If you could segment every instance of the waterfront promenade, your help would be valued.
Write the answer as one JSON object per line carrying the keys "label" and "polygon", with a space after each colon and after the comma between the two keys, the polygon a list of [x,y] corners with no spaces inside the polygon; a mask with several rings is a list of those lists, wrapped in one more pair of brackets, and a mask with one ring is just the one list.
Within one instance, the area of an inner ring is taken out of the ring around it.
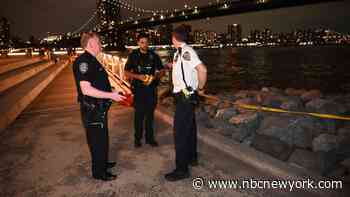
{"label": "waterfront promenade", "polygon": [[4,197],[41,196],[59,197],[98,196],[121,196],[125,197],[138,196],[229,196],[239,197],[262,196],[317,196],[316,193],[303,192],[299,191],[290,193],[285,190],[253,189],[249,190],[221,189],[209,189],[205,186],[200,190],[195,190],[192,185],[192,178],[197,177],[202,177],[206,179],[225,179],[240,180],[252,178],[258,180],[275,179],[270,173],[261,171],[237,159],[232,158],[212,147],[208,147],[202,140],[199,145],[200,159],[200,165],[192,170],[192,177],[183,181],[172,183],[166,182],[163,175],[174,168],[174,150],[172,130],[172,126],[163,119],[165,115],[158,110],[156,118],[156,134],[161,147],[155,148],[145,145],[140,149],[133,149],[133,109],[114,104],[109,112],[110,144],[110,159],[117,161],[117,167],[113,170],[118,176],[117,180],[110,182],[102,182],[91,179],[90,170],[90,159],[84,131],[80,119],[79,107],[77,103],[74,82],[71,68],[68,64],[50,84],[20,115],[14,122],[1,133],[0,150],[0,196]]}

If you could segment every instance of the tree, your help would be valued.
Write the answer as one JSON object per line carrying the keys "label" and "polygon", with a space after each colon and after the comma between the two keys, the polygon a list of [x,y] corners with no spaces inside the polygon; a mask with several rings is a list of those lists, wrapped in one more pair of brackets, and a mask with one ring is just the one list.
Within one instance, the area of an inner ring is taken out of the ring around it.
{"label": "tree", "polygon": [[37,39],[34,39],[36,38],[32,35],[30,36],[28,41],[30,42],[29,47],[38,48],[39,47],[39,43]]}
{"label": "tree", "polygon": [[11,47],[18,48],[23,48],[25,47],[25,43],[23,41],[19,36],[15,35],[11,38],[11,39],[13,46]]}

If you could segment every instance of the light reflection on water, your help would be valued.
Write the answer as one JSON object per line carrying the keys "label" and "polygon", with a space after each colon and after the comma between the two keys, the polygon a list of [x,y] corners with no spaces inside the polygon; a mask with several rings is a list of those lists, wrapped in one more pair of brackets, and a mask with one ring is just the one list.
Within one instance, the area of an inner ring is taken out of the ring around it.
{"label": "light reflection on water", "polygon": [[294,88],[315,89],[319,89],[326,93],[343,93],[350,92],[350,46],[324,46],[320,47],[295,47],[273,48],[248,48],[226,49],[196,49],[202,61],[208,66],[208,88],[211,93],[219,93],[223,91],[239,89],[259,89],[264,86],[271,87],[286,88],[290,87]]}

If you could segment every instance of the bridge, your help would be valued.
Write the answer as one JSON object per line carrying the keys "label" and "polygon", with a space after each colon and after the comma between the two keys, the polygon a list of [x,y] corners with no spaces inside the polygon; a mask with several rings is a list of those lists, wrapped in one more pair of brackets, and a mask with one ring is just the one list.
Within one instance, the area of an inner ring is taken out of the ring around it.
{"label": "bridge", "polygon": [[[117,162],[117,169],[118,179],[110,184],[105,184],[92,180],[89,175],[89,155],[85,140],[84,131],[80,120],[79,107],[76,101],[76,93],[71,66],[72,59],[64,55],[60,55],[56,63],[46,57],[32,57],[20,56],[0,59],[0,130],[1,139],[0,146],[0,196],[145,196],[250,196],[254,197],[259,196],[348,196],[348,190],[329,191],[304,189],[288,193],[282,189],[251,190],[233,189],[223,191],[206,188],[195,190],[192,185],[192,180],[176,183],[166,183],[162,175],[173,168],[174,154],[172,136],[172,111],[161,106],[156,111],[156,129],[160,147],[156,149],[146,146],[139,150],[132,149],[133,109],[114,103],[110,112],[110,157]],[[200,166],[192,169],[192,177],[216,178],[244,180],[248,177],[263,180],[281,180],[286,179],[301,180],[312,177],[315,181],[324,178],[298,167],[290,166],[278,160],[244,146],[235,143],[200,125],[199,140]],[[176,11],[174,17],[152,20],[152,16],[142,20],[126,21],[116,26],[121,30],[144,27],[186,20],[195,20],[206,17],[282,8],[287,6],[298,6],[330,1],[313,0],[305,1],[285,1],[284,3],[268,4],[275,1],[248,1],[243,4],[239,2],[233,2],[226,7],[224,3],[197,8],[202,15],[195,15],[191,14],[196,8]],[[113,86],[125,92],[129,91],[127,82],[123,77],[123,69],[125,58],[106,54],[102,54],[99,58],[107,70]],[[220,8],[225,8],[218,12],[213,11]],[[84,31],[86,26],[79,31]]]}
{"label": "bridge", "polygon": [[165,10],[146,10],[142,8],[135,7],[126,1],[116,1],[116,5],[114,5],[117,9],[119,11],[124,9],[135,13],[136,17],[130,17],[129,19],[123,20],[119,13],[109,19],[101,24],[98,18],[98,10],[81,26],[73,32],[76,36],[77,39],[79,32],[88,31],[96,31],[109,38],[116,37],[116,41],[118,45],[116,48],[123,49],[124,43],[122,42],[124,34],[126,30],[146,28],[165,24],[209,18],[253,12],[257,12],[292,7],[310,5],[330,2],[341,1],[343,0],[225,0],[223,1],[217,1],[201,7],[185,5],[183,9]]}

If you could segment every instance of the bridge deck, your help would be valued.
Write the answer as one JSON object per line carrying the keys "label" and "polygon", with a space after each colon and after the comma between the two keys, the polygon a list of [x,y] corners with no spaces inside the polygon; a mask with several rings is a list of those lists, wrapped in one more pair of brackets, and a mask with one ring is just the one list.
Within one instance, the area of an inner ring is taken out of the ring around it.
{"label": "bridge deck", "polygon": [[[162,175],[174,168],[174,150],[171,126],[161,121],[159,117],[156,117],[156,126],[157,138],[161,146],[155,149],[145,145],[140,149],[133,149],[133,109],[114,105],[109,113],[110,141],[110,160],[117,160],[117,168],[112,170],[118,174],[118,180],[106,183],[90,179],[90,158],[86,142],[85,133],[80,120],[80,113],[76,100],[75,88],[71,69],[69,65],[41,94],[32,105],[20,115],[14,123],[2,133],[0,144],[0,195],[5,197],[28,196],[46,196],[55,197],[68,196],[72,197],[85,196],[169,196],[289,196],[293,196],[297,194],[264,190],[213,190],[205,189],[197,191],[192,188],[192,179],[173,183],[166,182]],[[219,178],[240,178],[255,177],[259,180],[270,177],[237,160],[233,161],[214,150],[204,150],[200,148],[200,166],[192,169],[192,177]],[[226,169],[218,168],[218,163],[226,165]],[[304,196],[313,196],[309,194]]]}

